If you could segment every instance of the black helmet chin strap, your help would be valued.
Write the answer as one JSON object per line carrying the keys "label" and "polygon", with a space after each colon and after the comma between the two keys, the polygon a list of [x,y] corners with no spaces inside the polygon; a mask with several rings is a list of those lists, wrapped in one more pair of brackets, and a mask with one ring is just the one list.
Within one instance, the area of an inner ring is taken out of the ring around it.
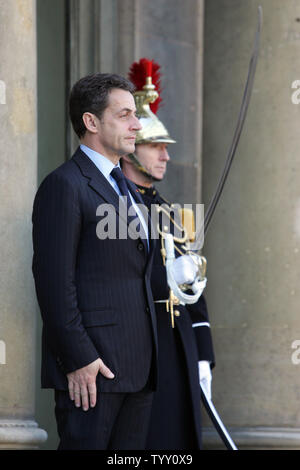
{"label": "black helmet chin strap", "polygon": [[144,176],[148,177],[150,180],[154,182],[161,181],[160,179],[154,177],[139,161],[136,155],[137,154],[132,153],[128,155],[128,156],[134,165],[137,170],[141,172]]}

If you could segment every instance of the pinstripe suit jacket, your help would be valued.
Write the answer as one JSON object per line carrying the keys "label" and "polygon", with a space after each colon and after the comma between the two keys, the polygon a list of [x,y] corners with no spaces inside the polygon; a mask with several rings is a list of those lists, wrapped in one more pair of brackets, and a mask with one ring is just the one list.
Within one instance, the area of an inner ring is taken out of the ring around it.
{"label": "pinstripe suit jacket", "polygon": [[[142,389],[148,378],[152,356],[156,365],[157,344],[155,314],[150,285],[150,277],[154,240],[150,242],[150,253],[148,254],[145,242],[140,239],[99,239],[95,231],[101,217],[96,215],[97,208],[102,204],[112,204],[116,211],[116,232],[122,223],[128,232],[128,227],[119,212],[119,199],[117,194],[91,160],[78,148],[73,157],[46,177],[39,188],[35,198],[33,210],[33,272],[38,300],[43,320],[42,353],[42,387],[67,390],[66,374],[82,367],[100,357],[115,375],[115,379],[106,379],[99,372],[97,382],[103,392],[133,392]],[[138,202],[143,203],[135,187],[130,182],[133,195]]]}

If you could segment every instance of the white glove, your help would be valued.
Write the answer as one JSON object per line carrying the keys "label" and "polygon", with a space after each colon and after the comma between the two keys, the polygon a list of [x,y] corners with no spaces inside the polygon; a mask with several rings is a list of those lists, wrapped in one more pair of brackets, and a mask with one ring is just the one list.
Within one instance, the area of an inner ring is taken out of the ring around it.
{"label": "white glove", "polygon": [[198,361],[199,379],[199,383],[206,393],[209,399],[211,399],[211,386],[212,376],[211,371],[210,364],[208,361],[202,360]]}
{"label": "white glove", "polygon": [[174,260],[172,266],[172,272],[175,280],[178,285],[186,283],[189,284],[193,283],[195,279],[198,272],[198,267],[191,257],[188,255],[182,255]]}

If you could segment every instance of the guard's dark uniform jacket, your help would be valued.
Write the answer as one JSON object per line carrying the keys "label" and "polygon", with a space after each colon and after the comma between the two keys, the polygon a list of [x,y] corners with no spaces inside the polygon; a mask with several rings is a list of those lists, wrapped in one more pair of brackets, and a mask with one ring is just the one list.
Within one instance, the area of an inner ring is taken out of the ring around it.
{"label": "guard's dark uniform jacket", "polygon": [[[201,449],[201,396],[198,369],[198,361],[207,359],[214,367],[214,357],[211,333],[205,299],[202,295],[196,304],[181,306],[176,305],[176,310],[180,310],[180,316],[174,316],[175,325],[172,329],[170,314],[166,310],[166,304],[158,301],[169,299],[169,288],[167,282],[166,271],[160,250],[161,244],[157,242],[154,257],[151,281],[152,292],[154,297],[158,332],[158,389],[155,394],[146,449],[156,450]],[[140,192],[146,206],[150,209],[151,204],[165,204],[168,202],[160,196],[155,187],[147,188],[139,186]],[[172,222],[170,227],[172,232]]]}

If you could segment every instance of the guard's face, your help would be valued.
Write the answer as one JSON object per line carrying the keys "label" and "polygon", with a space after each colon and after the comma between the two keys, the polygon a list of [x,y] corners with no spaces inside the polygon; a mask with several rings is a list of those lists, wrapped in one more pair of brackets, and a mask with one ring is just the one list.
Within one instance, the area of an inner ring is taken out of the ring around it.
{"label": "guard's face", "polygon": [[110,157],[121,156],[135,151],[135,144],[136,132],[142,128],[136,116],[136,109],[134,99],[130,92],[120,89],[113,89],[109,95],[109,99],[108,106],[105,110],[100,120],[97,119],[97,125],[99,144],[102,148],[101,154]]}
{"label": "guard's face", "polygon": [[141,144],[137,145],[135,153],[138,159],[141,164],[154,178],[158,180],[162,180],[165,174],[167,166],[167,162],[171,159],[170,158],[167,147],[169,146],[165,143],[154,143],[150,144]]}

